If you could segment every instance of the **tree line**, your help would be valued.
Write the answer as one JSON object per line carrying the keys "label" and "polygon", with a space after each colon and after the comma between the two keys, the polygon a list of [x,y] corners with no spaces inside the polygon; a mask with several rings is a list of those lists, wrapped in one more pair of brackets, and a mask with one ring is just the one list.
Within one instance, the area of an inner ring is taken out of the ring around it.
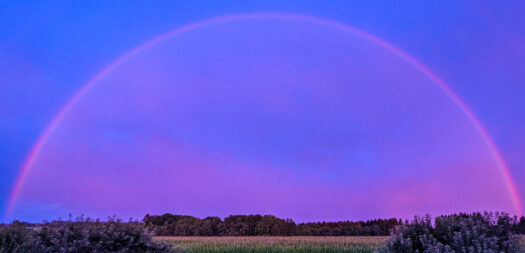
{"label": "tree line", "polygon": [[[403,220],[394,218],[386,219],[376,219],[364,221],[311,222],[296,223],[291,219],[284,219],[276,217],[272,215],[231,215],[223,219],[216,217],[208,217],[203,219],[191,216],[166,213],[162,215],[153,215],[147,214],[143,219],[144,224],[155,232],[156,235],[163,236],[385,236],[390,235],[395,227],[403,224]],[[512,230],[521,234],[525,234],[525,216],[520,218],[514,217],[512,223]]]}
{"label": "tree line", "polygon": [[148,214],[144,217],[143,221],[146,226],[154,230],[156,235],[167,236],[342,236],[389,235],[390,231],[396,226],[401,224],[401,220],[395,219],[379,219],[364,221],[314,222],[296,223],[291,219],[284,219],[269,215],[230,215],[223,220],[218,217],[209,217],[202,219],[196,217],[184,215],[176,215],[167,213],[162,215],[152,215]]}

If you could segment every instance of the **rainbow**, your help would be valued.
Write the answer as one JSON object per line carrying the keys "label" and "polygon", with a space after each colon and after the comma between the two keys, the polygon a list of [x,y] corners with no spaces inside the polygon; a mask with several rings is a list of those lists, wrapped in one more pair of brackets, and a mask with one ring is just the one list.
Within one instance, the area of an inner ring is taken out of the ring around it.
{"label": "rainbow", "polygon": [[523,215],[523,211],[519,195],[508,168],[503,158],[494,142],[480,121],[466,104],[447,84],[420,62],[403,51],[386,42],[379,38],[348,25],[334,21],[313,17],[292,14],[274,13],[256,13],[252,14],[244,14],[224,16],[190,24],[170,31],[148,41],[129,51],[107,66],[94,76],[75,93],[53,118],[40,137],[31,149],[20,170],[9,197],[5,214],[6,219],[10,217],[15,204],[25,180],[40,152],[53,132],[54,132],[64,117],[80,98],[94,86],[97,82],[122,63],[142,51],[167,38],[204,26],[219,22],[224,22],[241,19],[258,18],[272,18],[291,19],[317,23],[329,25],[345,31],[353,33],[374,43],[390,51],[400,57],[420,71],[441,88],[459,108],[472,124],[484,141],[485,144],[493,156],[506,185],[507,190],[511,198],[514,208],[518,215]]}

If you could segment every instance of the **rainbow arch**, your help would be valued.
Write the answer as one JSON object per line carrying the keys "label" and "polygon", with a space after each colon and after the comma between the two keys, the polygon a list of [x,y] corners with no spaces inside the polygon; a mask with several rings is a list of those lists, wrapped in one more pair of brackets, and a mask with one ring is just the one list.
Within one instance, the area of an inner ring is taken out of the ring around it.
{"label": "rainbow arch", "polygon": [[177,28],[154,38],[129,51],[107,66],[95,75],[82,86],[67,102],[53,118],[30,151],[23,164],[19,172],[8,199],[5,215],[6,220],[10,217],[24,182],[36,159],[51,135],[58,126],[64,117],[80,98],[93,87],[96,82],[104,77],[111,71],[131,57],[165,39],[200,27],[220,22],[224,22],[241,19],[258,18],[275,18],[299,20],[316,23],[325,24],[349,32],[353,33],[370,41],[386,49],[400,57],[423,73],[432,81],[440,87],[447,95],[459,108],[472,124],[484,141],[485,144],[493,156],[504,181],[515,210],[518,215],[523,215],[523,211],[520,197],[509,170],[500,152],[486,129],[472,111],[460,97],[442,80],[428,68],[423,64],[400,49],[385,41],[370,34],[348,25],[334,21],[313,17],[293,14],[277,13],[255,13],[251,14],[243,14],[223,16],[191,24]]}

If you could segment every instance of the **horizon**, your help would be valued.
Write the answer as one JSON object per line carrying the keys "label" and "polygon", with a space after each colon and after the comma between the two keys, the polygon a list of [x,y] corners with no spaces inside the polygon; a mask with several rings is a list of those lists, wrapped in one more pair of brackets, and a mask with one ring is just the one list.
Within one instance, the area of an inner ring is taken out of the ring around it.
{"label": "horizon", "polygon": [[[3,223],[14,220],[41,221],[72,214],[100,217],[112,216],[141,218],[139,213],[187,213],[195,217],[208,217],[210,213],[222,219],[231,213],[268,213],[298,221],[337,221],[395,217],[404,219],[427,214],[435,216],[463,212],[502,211],[521,218],[525,191],[525,116],[525,86],[524,27],[520,27],[522,3],[512,2],[496,6],[490,3],[415,3],[394,8],[389,3],[345,2],[334,1],[326,5],[313,1],[284,5],[271,1],[264,3],[231,1],[220,4],[210,2],[127,5],[99,2],[74,5],[21,3],[9,2],[0,16],[5,28],[0,31],[0,53],[6,57],[0,63],[0,106],[5,109],[0,112],[0,163],[4,176],[0,177]],[[31,21],[21,13],[36,16]]]}
{"label": "horizon", "polygon": [[[281,217],[271,214],[258,214],[254,213],[250,214],[231,214],[223,217],[211,215],[199,217],[187,214],[179,214],[166,212],[166,213],[153,214],[147,213],[141,217],[136,218],[134,217],[119,217],[115,215],[110,215],[105,218],[84,216],[83,214],[76,215],[70,214],[66,217],[58,217],[53,219],[34,222],[22,220],[13,220],[6,223],[0,223],[1,224],[10,224],[14,222],[19,222],[31,224],[43,224],[51,222],[77,222],[81,217],[83,221],[96,221],[107,222],[111,220],[119,220],[123,222],[143,222],[144,217],[159,217],[167,215],[196,218],[197,219],[204,220],[210,218],[219,218],[223,223],[226,218],[238,216],[271,216],[279,219],[288,221],[289,220],[297,224],[318,223],[330,223],[351,222],[355,223],[382,220],[390,220],[394,219],[398,221],[406,222],[407,221],[411,222],[416,217],[424,217],[430,214],[416,214],[409,218],[393,217],[380,217],[365,219],[360,219],[322,220],[300,221],[287,217]],[[513,218],[517,218],[518,223],[521,218],[525,218],[524,216],[511,215],[507,213],[498,211],[476,211],[472,212],[462,212],[441,214],[435,216],[429,215],[433,219],[444,216],[461,215],[465,214],[469,215],[474,214],[495,213],[506,214]]]}

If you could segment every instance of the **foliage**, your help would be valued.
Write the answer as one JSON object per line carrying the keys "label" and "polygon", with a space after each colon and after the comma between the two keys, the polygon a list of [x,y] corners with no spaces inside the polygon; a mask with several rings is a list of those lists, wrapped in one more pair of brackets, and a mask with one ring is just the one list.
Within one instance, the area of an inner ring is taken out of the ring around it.
{"label": "foliage", "polygon": [[31,231],[26,228],[27,224],[16,221],[9,225],[2,225],[0,228],[0,252],[13,252],[20,251],[20,249],[24,243],[25,239],[29,237],[28,235]]}
{"label": "foliage", "polygon": [[517,222],[516,231],[520,234],[525,234],[525,218],[524,216],[520,216],[522,217],[520,218],[518,224]]}
{"label": "foliage", "polygon": [[[502,213],[483,213],[461,214],[455,215],[441,216],[432,221],[431,216],[417,217],[411,221],[402,222],[395,219],[382,219],[366,221],[312,222],[296,224],[293,220],[279,218],[269,215],[231,215],[222,220],[216,216],[203,219],[188,216],[168,214],[158,216],[145,215],[143,222],[134,221],[124,222],[114,217],[104,222],[87,219],[80,217],[75,220],[47,222],[43,224],[30,224],[16,221],[7,225],[0,224],[0,252],[174,252],[286,252],[291,253],[314,252],[374,252],[381,248],[381,252],[515,252],[519,252],[519,239],[516,234],[525,232],[525,218],[512,218]],[[178,237],[162,237],[152,238],[153,230],[159,235],[178,235]],[[392,235],[387,243],[387,237],[369,236],[362,235],[383,235],[392,230]],[[523,239],[521,247],[525,246]]]}
{"label": "foliage", "polygon": [[391,230],[400,223],[397,219],[379,219],[366,221],[312,222],[296,224],[292,219],[283,219],[270,215],[231,215],[225,218],[223,222],[219,217],[210,217],[203,219],[196,218],[191,216],[174,215],[169,213],[162,215],[146,215],[143,220],[146,225],[155,231],[157,235],[168,236],[278,236],[372,236],[376,235],[381,236],[389,235]]}
{"label": "foliage", "polygon": [[515,234],[517,221],[506,214],[502,213],[496,213],[486,212],[482,214],[480,213],[465,214],[463,213],[437,217],[433,222],[429,215],[422,217],[416,217],[410,222],[406,222],[405,225],[398,226],[382,251],[385,252],[419,252],[423,253],[438,252],[446,253],[459,252],[463,253],[472,252],[520,252],[520,240],[519,236]]}
{"label": "foliage", "polygon": [[124,223],[117,219],[111,219],[107,222],[93,221],[81,218],[76,221],[58,221],[37,225],[32,225],[15,222],[10,225],[6,225],[0,228],[0,252],[171,252],[170,247],[164,244],[152,241],[152,236],[141,223],[135,222],[128,222]]}

